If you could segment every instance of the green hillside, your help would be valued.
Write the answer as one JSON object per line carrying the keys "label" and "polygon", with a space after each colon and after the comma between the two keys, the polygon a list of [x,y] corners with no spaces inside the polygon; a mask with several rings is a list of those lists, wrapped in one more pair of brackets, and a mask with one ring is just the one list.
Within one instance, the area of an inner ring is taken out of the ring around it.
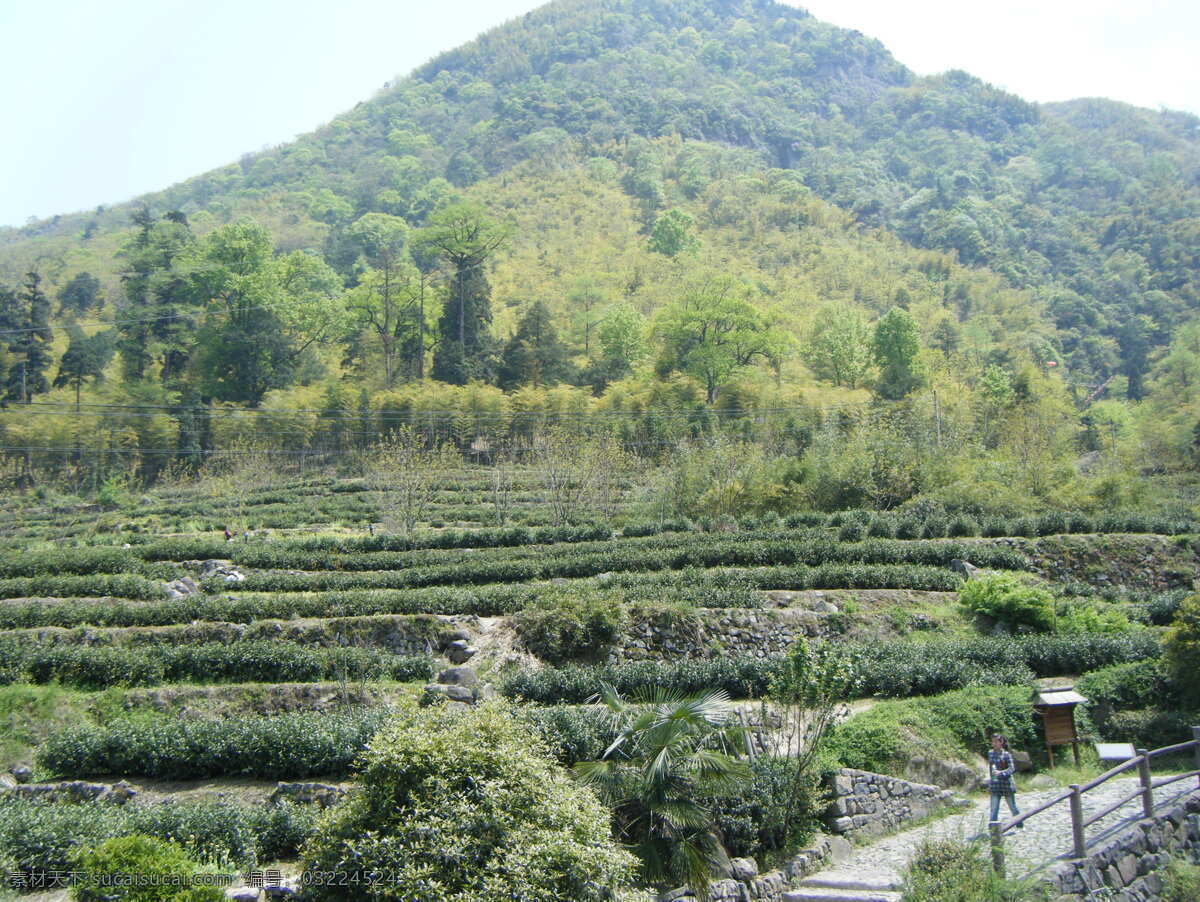
{"label": "green hillside", "polygon": [[[1200,241],[1200,119],[1091,100],[1037,107],[958,72],[918,79],[876,42],[775,2],[628,2],[569,0],[550,4],[439,57],[312,134],[129,204],[0,231],[0,285],[7,284],[5,380],[11,408],[0,416],[11,477],[26,482],[67,474],[155,476],[169,465],[240,445],[326,452],[369,443],[423,410],[425,435],[477,448],[515,442],[562,418],[612,425],[635,453],[708,432],[720,417],[745,439],[788,434],[792,452],[807,449],[811,487],[834,465],[851,467],[834,481],[873,487],[842,502],[892,504],[957,486],[1018,484],[1025,501],[1084,506],[1147,501],[1131,475],[1191,470],[1200,365],[1194,321]],[[494,229],[496,242],[479,266],[444,246],[457,217]],[[821,437],[837,412],[862,453],[821,460]],[[38,320],[25,273],[38,272],[51,315]],[[79,336],[112,335],[69,348],[71,319],[85,323]],[[1080,475],[1075,458],[1099,453],[1100,463]],[[880,323],[894,340],[881,351]]]}

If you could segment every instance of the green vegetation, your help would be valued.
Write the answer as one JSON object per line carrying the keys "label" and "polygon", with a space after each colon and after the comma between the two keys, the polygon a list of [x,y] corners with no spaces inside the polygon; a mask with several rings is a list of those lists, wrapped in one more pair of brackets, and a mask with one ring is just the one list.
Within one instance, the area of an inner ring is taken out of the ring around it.
{"label": "green vegetation", "polygon": [[248,867],[285,858],[293,858],[314,827],[318,813],[310,807],[294,805],[245,807],[219,801],[119,806],[103,802],[70,804],[48,803],[7,799],[0,802],[0,864],[7,873],[35,874],[71,870],[78,850],[119,836],[145,835],[180,844],[191,858],[228,867]]}
{"label": "green vegetation", "polygon": [[713,813],[702,803],[704,798],[727,793],[748,783],[751,773],[746,762],[739,760],[745,737],[728,707],[729,696],[721,689],[698,695],[683,695],[671,690],[649,689],[634,696],[635,705],[623,699],[609,686],[602,686],[602,700],[613,716],[616,737],[601,759],[576,763],[574,770],[583,784],[594,788],[612,810],[615,839],[633,850],[641,862],[641,875],[646,883],[666,886],[682,884],[705,890],[716,875],[729,868],[729,857],[719,835]]}
{"label": "green vegetation", "polygon": [[828,750],[845,766],[876,772],[903,775],[907,763],[913,755],[966,760],[986,749],[988,737],[995,732],[1005,733],[1015,748],[1036,750],[1039,742],[1029,702],[1029,687],[1017,685],[1010,687],[978,687],[935,696],[883,702],[832,729]]}
{"label": "green vegetation", "polygon": [[1050,631],[1055,627],[1055,615],[1054,600],[1050,592],[1010,574],[995,574],[968,581],[959,591],[960,602],[971,613],[987,617],[1013,630],[1025,628],[1041,631]]}
{"label": "green vegetation", "polygon": [[72,726],[50,735],[38,750],[38,762],[49,774],[66,775],[116,774],[177,779],[194,779],[224,775],[258,776],[270,779],[300,779],[313,776],[346,774],[387,715],[382,709],[348,713],[291,714],[220,721],[198,720],[193,721],[162,717],[116,720],[105,725]]}
{"label": "green vegetation", "polygon": [[986,847],[979,843],[950,840],[929,840],[917,849],[904,874],[901,902],[1013,902],[1035,898],[1022,892],[1020,887],[1007,883],[995,874],[987,857]]}
{"label": "green vegetation", "polygon": [[72,887],[71,898],[80,902],[155,902],[173,900],[181,902],[220,902],[225,898],[223,889],[218,886],[206,886],[200,883],[204,872],[215,873],[215,869],[201,867],[177,844],[147,836],[133,835],[107,840],[94,848],[82,851],[76,858],[77,868],[85,875],[83,881]]}
{"label": "green vegetation", "polygon": [[[363,760],[360,781],[347,800],[322,822],[303,852],[304,867],[313,873],[347,873],[357,883],[310,887],[312,898],[326,900],[399,897],[458,899],[497,902],[517,898],[547,902],[565,898],[603,902],[632,880],[634,858],[609,840],[609,814],[592,793],[558,769],[507,711],[490,705],[471,712],[446,714],[434,709],[402,714],[375,738]],[[369,883],[371,872],[389,874],[387,885],[375,888]]]}
{"label": "green vegetation", "polygon": [[[1034,677],[1077,677],[1096,734],[1152,746],[1185,739],[1196,702],[1197,423],[1200,419],[1197,119],[1094,100],[1034,106],[958,72],[920,79],[873,41],[776,2],[558,0],[438,58],[312,134],[130,204],[0,232],[0,513],[0,754],[49,778],[99,775],[183,781],[361,776],[348,799],[320,818],[308,809],[141,803],[103,807],[0,800],[0,866],[26,872],[71,867],[70,849],[91,846],[94,867],[240,865],[303,854],[309,871],[397,872],[388,892],[319,886],[313,898],[644,899],[632,880],[705,883],[725,854],[782,857],[808,834],[819,806],[816,775],[835,761],[903,774],[913,754],[963,758],[997,728],[1037,750],[1027,697]],[[930,846],[907,877],[906,896],[925,902],[1013,898],[971,853]],[[428,681],[460,628],[479,649],[468,665],[512,703],[418,708],[398,681]],[[790,755],[743,761],[721,697],[768,700]],[[638,648],[633,629],[708,636],[698,649]],[[784,623],[813,642],[754,646],[755,628]],[[580,766],[602,785],[607,807],[565,770]],[[884,699],[831,730],[851,698]],[[955,560],[990,571],[964,584]],[[549,665],[521,670],[517,650]]]}
{"label": "green vegetation", "polygon": [[629,614],[620,596],[612,593],[579,595],[561,592],[550,592],[541,596],[530,606],[522,610],[514,619],[514,624],[523,645],[540,658],[552,664],[560,665],[573,660],[594,660],[604,656],[611,645],[620,638],[628,624]]}

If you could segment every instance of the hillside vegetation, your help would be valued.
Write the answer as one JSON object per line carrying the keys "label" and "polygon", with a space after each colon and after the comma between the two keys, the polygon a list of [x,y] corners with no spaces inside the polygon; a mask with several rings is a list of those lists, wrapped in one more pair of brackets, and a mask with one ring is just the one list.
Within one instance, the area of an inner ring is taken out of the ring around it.
{"label": "hillside vegetation", "polygon": [[[274,466],[299,454],[327,460],[389,440],[468,451],[484,460],[529,459],[534,439],[552,428],[617,439],[626,453],[659,463],[668,449],[721,430],[756,444],[762,467],[777,473],[768,508],[894,506],[926,494],[968,513],[1164,504],[1141,476],[1192,471],[1200,352],[1196,330],[1197,120],[1092,100],[1038,108],[961,73],[918,79],[875,42],[774,2],[639,3],[562,0],[439,57],[314,133],[135,202],[0,232],[2,367],[9,408],[0,414],[7,479],[25,485],[55,480],[75,490],[220,467],[234,452],[267,451]],[[1177,478],[1161,498],[1180,499]],[[777,472],[799,454],[803,468]]]}

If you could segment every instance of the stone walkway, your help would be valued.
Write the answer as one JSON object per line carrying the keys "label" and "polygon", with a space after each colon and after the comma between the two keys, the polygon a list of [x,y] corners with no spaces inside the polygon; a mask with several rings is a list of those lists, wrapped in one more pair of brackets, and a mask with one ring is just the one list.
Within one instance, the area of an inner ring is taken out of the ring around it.
{"label": "stone walkway", "polygon": [[[850,860],[835,870],[863,877],[897,880],[917,847],[927,839],[965,840],[977,837],[986,842],[989,799],[986,795],[972,800],[972,806],[961,812],[856,848]],[[1006,870],[1010,876],[1018,876],[1038,869],[1058,857],[1066,857],[1073,847],[1068,803],[1064,802],[1030,818],[1024,829],[1010,831],[1005,837]],[[1117,778],[1083,796],[1085,819],[1134,791],[1138,778]],[[1086,830],[1086,838],[1090,844],[1119,830],[1142,817],[1141,799],[1136,798]],[[1155,791],[1156,809],[1198,788],[1194,780],[1185,780]],[[1063,792],[1065,788],[1018,793],[1017,802],[1022,811],[1035,808]]]}

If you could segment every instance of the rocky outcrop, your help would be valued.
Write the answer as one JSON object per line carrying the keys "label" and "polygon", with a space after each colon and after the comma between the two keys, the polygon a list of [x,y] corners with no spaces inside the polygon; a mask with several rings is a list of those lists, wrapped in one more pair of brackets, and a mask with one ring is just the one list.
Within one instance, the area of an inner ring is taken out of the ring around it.
{"label": "rocky outcrop", "polygon": [[279,782],[268,800],[269,805],[276,806],[290,802],[300,804],[314,804],[322,808],[327,808],[340,802],[346,791],[337,785],[307,782],[293,783]]}
{"label": "rocky outcrop", "polygon": [[85,781],[62,781],[64,782],[39,784],[35,783],[19,784],[8,788],[5,794],[13,798],[51,802],[107,802],[123,806],[138,794],[138,789],[124,780],[114,784],[93,783]]}

